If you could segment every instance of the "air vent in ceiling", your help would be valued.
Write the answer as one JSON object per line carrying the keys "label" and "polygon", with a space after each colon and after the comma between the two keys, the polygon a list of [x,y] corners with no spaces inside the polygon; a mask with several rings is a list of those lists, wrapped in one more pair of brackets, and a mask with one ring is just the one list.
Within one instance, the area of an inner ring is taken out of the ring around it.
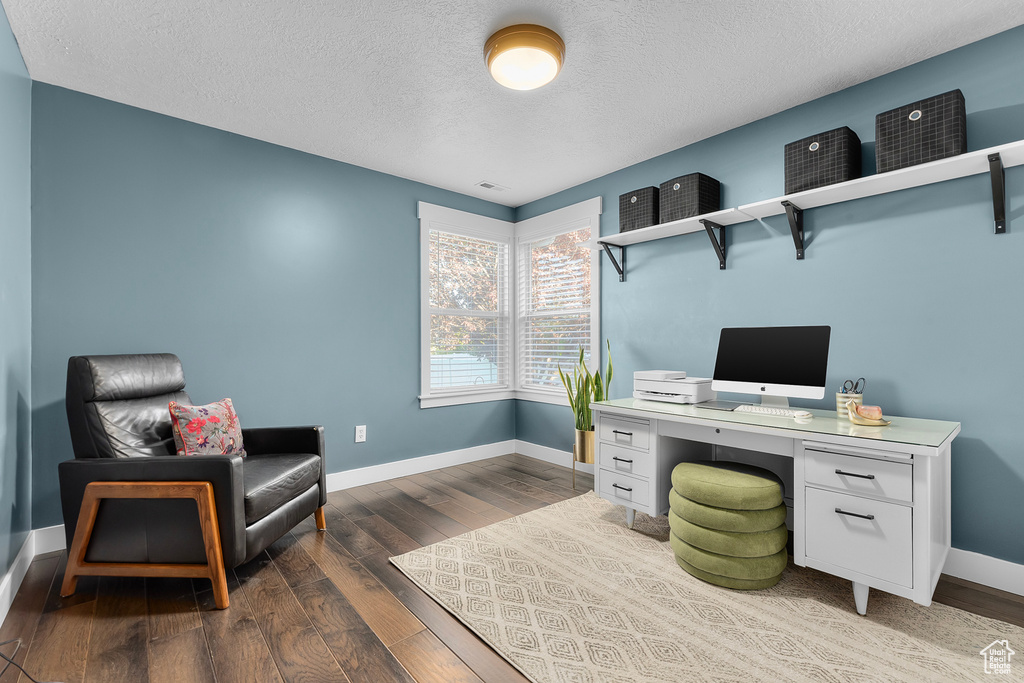
{"label": "air vent in ceiling", "polygon": [[504,191],[510,188],[486,181],[481,181],[476,184],[476,186],[484,189],[496,191]]}

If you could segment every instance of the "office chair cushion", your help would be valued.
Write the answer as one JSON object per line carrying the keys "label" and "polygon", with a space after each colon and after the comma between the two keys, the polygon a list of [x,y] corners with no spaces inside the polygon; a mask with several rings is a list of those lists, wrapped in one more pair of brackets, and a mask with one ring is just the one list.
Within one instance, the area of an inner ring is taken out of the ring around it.
{"label": "office chair cushion", "polygon": [[742,558],[761,557],[774,554],[785,548],[788,538],[788,531],[784,524],[778,526],[771,530],[755,532],[734,532],[709,529],[685,520],[670,509],[668,513],[669,524],[673,534],[690,545],[716,554]]}
{"label": "office chair cushion", "polygon": [[129,355],[101,355],[72,357],[69,362],[69,375],[74,374],[78,384],[80,398],[86,402],[133,399],[184,391],[185,381],[180,360],[174,354],[133,354]]}
{"label": "office chair cushion", "polygon": [[319,486],[314,486],[295,498],[288,501],[253,524],[246,526],[244,532],[246,551],[245,563],[256,557],[266,548],[291,530],[298,524],[312,515],[319,505]]}
{"label": "office chair cushion", "polygon": [[102,457],[124,458],[129,457],[173,455],[175,451],[170,422],[166,407],[168,401],[178,393],[159,397],[138,398],[126,400],[94,402],[85,405],[85,413],[91,424],[92,443]]}
{"label": "office chair cushion", "polygon": [[201,406],[196,406],[170,401],[168,407],[171,418],[173,435],[178,455],[246,455],[244,448],[241,427],[230,398]]}
{"label": "office chair cushion", "polygon": [[773,474],[763,469],[739,463],[717,461],[713,462],[683,462],[674,468],[671,476],[673,487],[678,494],[693,501],[714,507],[739,510],[764,510],[776,507],[783,502],[781,485]]}
{"label": "office chair cushion", "polygon": [[66,406],[73,450],[76,458],[121,458],[143,456],[173,455],[175,451],[167,405],[169,401],[191,402],[184,390],[184,379],[179,359],[171,354],[145,354],[125,356],[77,356],[69,359],[66,393]]}
{"label": "office chair cushion", "polygon": [[672,489],[669,492],[670,509],[681,518],[705,528],[733,532],[755,532],[770,531],[785,523],[787,512],[785,503],[765,510],[734,510],[709,506],[687,499]]}
{"label": "office chair cushion", "polygon": [[262,519],[281,506],[290,501],[320,482],[321,470],[321,457],[317,454],[270,454],[268,455],[250,455],[245,459],[243,469],[245,522],[247,527]]}
{"label": "office chair cushion", "polygon": [[699,573],[690,573],[713,584],[731,588],[751,589],[768,587],[777,583],[788,562],[788,554],[785,548],[774,554],[762,557],[744,558],[721,555],[697,548],[678,538],[674,533],[670,533],[670,543],[678,564],[689,572],[689,568],[699,569]]}

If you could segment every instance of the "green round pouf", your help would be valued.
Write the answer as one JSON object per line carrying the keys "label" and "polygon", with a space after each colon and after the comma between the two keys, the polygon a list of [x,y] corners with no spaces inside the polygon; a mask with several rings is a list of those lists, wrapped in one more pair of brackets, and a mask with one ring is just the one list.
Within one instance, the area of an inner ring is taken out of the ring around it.
{"label": "green round pouf", "polygon": [[[788,555],[785,548],[770,556],[747,558],[730,557],[709,552],[690,545],[672,533],[669,540],[678,564],[690,573],[704,580],[724,587],[749,589],[764,588],[777,582],[788,562]],[[700,573],[691,572],[689,568],[698,569]]]}
{"label": "green round pouf", "polygon": [[785,504],[764,510],[733,510],[706,505],[687,499],[671,489],[669,493],[670,509],[683,519],[709,529],[747,533],[772,530],[785,523],[787,511]]}
{"label": "green round pouf", "polygon": [[781,485],[771,473],[760,468],[738,463],[717,461],[719,462],[682,462],[673,469],[671,477],[673,487],[678,494],[688,499],[702,504],[720,508],[739,510],[765,510],[776,507],[783,502]]}
{"label": "green round pouf", "polygon": [[681,540],[692,546],[720,555],[743,558],[753,558],[773,555],[786,548],[788,532],[784,523],[769,531],[744,533],[708,529],[685,520],[670,509],[668,513],[669,522],[672,533]]}
{"label": "green round pouf", "polygon": [[738,590],[758,590],[773,587],[781,578],[782,574],[767,579],[757,580],[750,580],[734,579],[710,574],[690,565],[676,555],[675,560],[680,567],[693,576],[708,583],[726,588]]}

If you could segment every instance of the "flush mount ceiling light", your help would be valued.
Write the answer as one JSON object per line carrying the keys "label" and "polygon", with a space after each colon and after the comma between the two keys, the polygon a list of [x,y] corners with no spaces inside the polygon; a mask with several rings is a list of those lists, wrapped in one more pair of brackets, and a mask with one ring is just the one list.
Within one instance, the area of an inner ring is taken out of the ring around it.
{"label": "flush mount ceiling light", "polygon": [[517,90],[532,90],[547,84],[557,76],[564,60],[565,50],[564,42],[554,31],[538,25],[520,24],[504,28],[491,35],[485,43],[485,60],[492,76],[500,85]]}

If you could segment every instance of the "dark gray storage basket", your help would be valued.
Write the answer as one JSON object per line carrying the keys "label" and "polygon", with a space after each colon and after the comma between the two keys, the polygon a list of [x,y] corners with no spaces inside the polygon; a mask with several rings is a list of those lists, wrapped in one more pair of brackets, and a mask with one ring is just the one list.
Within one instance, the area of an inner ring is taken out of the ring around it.
{"label": "dark gray storage basket", "polygon": [[859,178],[861,174],[861,144],[857,134],[848,127],[826,131],[785,145],[785,195]]}
{"label": "dark gray storage basket", "polygon": [[619,200],[619,212],[620,232],[625,232],[651,226],[658,223],[659,205],[658,188],[651,186],[620,195]]}
{"label": "dark gray storage basket", "polygon": [[877,172],[881,173],[961,154],[967,150],[966,112],[964,95],[958,89],[876,115],[876,152]]}
{"label": "dark gray storage basket", "polygon": [[702,173],[692,173],[666,181],[661,184],[659,193],[660,223],[665,223],[720,210],[720,182]]}

